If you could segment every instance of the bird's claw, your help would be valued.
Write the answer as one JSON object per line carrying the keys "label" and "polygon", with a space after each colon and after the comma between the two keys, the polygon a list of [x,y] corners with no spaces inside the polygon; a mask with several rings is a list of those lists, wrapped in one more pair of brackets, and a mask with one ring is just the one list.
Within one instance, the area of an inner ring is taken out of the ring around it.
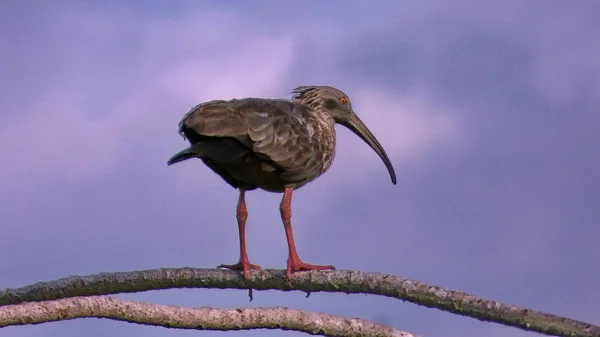
{"label": "bird's claw", "polygon": [[249,263],[249,261],[239,261],[238,263],[234,264],[222,264],[218,266],[217,267],[217,268],[221,268],[228,269],[236,271],[242,271],[245,279],[249,279],[249,270],[259,270],[263,269],[259,266],[254,264]]}
{"label": "bird's claw", "polygon": [[335,267],[331,265],[314,265],[305,263],[298,259],[296,260],[289,259],[286,271],[286,276],[288,280],[291,279],[292,272],[318,270],[316,271],[325,270],[335,270]]}

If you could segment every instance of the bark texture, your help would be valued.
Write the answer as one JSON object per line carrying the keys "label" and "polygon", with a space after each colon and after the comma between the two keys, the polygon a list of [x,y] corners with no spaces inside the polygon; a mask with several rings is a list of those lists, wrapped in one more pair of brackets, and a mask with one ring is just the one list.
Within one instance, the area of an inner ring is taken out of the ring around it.
{"label": "bark texture", "polygon": [[297,331],[326,336],[340,336],[355,337],[364,336],[397,337],[411,337],[415,335],[358,318],[351,319],[327,314],[306,312],[279,307],[273,308],[242,308],[238,309],[188,308],[123,300],[107,296],[91,296],[89,297],[75,297],[50,301],[25,303],[0,307],[0,326],[32,324],[89,317],[106,318],[134,323],[174,328],[204,330],[221,330],[279,329]]}
{"label": "bark texture", "polygon": [[78,296],[99,295],[172,288],[205,288],[270,290],[274,289],[286,291],[359,293],[380,295],[412,302],[417,304],[483,320],[556,336],[569,336],[596,337],[600,336],[600,327],[592,324],[550,314],[479,298],[469,294],[391,275],[353,271],[317,271],[293,274],[293,280],[287,280],[284,271],[278,270],[252,271],[246,281],[239,272],[218,269],[176,268],[126,272],[104,273],[87,276],[75,276],[48,282],[43,282],[16,289],[0,290],[0,305],[16,304],[28,301],[43,301]]}

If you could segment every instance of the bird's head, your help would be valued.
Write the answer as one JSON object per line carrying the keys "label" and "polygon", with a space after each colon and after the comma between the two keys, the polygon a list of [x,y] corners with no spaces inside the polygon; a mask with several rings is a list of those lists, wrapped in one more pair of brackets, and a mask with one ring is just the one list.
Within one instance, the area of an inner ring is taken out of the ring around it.
{"label": "bird's head", "polygon": [[332,116],[336,123],[343,125],[352,131],[364,141],[380,156],[389,172],[393,184],[396,184],[396,177],[394,169],[386,153],[381,145],[375,137],[366,126],[359,118],[353,110],[349,97],[340,90],[327,86],[300,86],[293,90],[294,100],[299,103],[307,106],[316,111],[326,113]]}

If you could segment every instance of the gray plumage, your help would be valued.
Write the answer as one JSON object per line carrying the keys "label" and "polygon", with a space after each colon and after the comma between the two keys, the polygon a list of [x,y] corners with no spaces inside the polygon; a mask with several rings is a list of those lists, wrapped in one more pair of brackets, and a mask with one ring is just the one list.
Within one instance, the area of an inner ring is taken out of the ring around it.
{"label": "gray plumage", "polygon": [[252,190],[258,188],[273,192],[283,192],[286,187],[296,189],[316,179],[330,167],[335,155],[335,142],[336,138],[334,124],[339,123],[349,128],[373,148],[385,163],[393,183],[396,183],[395,172],[384,150],[372,134],[354,113],[348,96],[336,88],[324,86],[302,86],[293,90],[293,100],[251,98],[211,101],[199,104],[184,116],[179,126],[180,133],[191,143],[190,147],[176,154],[168,161],[169,165],[194,157],[199,158],[210,168],[232,186],[244,190]]}

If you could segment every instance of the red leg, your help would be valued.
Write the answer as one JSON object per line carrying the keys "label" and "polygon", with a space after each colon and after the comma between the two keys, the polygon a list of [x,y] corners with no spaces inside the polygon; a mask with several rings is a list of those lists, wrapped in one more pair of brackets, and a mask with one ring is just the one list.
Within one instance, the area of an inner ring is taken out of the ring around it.
{"label": "red leg", "polygon": [[249,270],[251,269],[260,271],[261,267],[250,263],[247,255],[245,241],[245,225],[248,215],[246,206],[245,201],[245,190],[240,189],[236,215],[238,224],[240,245],[240,255],[239,262],[235,264],[231,265],[222,264],[217,267],[220,268],[225,268],[233,270],[239,270],[243,271],[244,278],[248,279]]}
{"label": "red leg", "polygon": [[297,253],[294,241],[291,225],[291,200],[293,188],[285,188],[282,200],[280,206],[280,210],[288,244],[289,251],[289,255],[287,263],[286,277],[291,280],[291,273],[296,271],[319,270],[336,269],[330,265],[313,265],[302,262]]}

